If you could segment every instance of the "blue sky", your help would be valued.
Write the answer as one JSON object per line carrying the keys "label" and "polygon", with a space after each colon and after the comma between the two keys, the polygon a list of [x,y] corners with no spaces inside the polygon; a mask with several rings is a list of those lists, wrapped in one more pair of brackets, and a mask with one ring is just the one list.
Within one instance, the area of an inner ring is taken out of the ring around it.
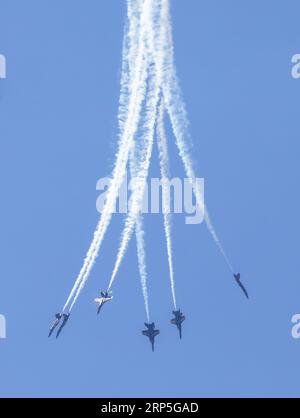
{"label": "blue sky", "polygon": [[[161,330],[154,355],[141,331],[145,317],[138,275],[135,245],[132,241],[114,287],[114,299],[97,318],[93,299],[107,284],[117,250],[122,223],[121,216],[115,216],[108,232],[101,254],[61,339],[47,340],[48,328],[55,312],[61,308],[79,270],[98,218],[95,203],[98,196],[96,181],[111,172],[116,144],[118,100],[125,1],[17,0],[0,0],[0,52],[7,57],[7,80],[0,80],[1,188],[1,236],[0,313],[7,317],[7,340],[0,340],[0,396],[297,396],[300,390],[298,361],[300,342],[291,339],[291,316],[300,312],[299,245],[299,117],[300,81],[291,78],[291,57],[299,52],[299,1],[172,0],[176,62],[190,118],[197,172],[206,181],[206,202],[217,230],[236,269],[241,271],[252,299],[248,303],[235,285],[224,262],[204,225],[186,226],[183,215],[174,218],[174,253],[178,303],[187,316],[181,343],[170,321],[172,309],[162,219],[159,215],[145,217],[151,317]],[[170,134],[172,175],[182,177],[185,173]],[[158,174],[156,153],[150,175]]]}

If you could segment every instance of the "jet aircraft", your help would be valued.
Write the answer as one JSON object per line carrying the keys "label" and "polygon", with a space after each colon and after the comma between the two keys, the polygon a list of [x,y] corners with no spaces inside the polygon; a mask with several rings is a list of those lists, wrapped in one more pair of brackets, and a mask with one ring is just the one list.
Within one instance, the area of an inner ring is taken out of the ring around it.
{"label": "jet aircraft", "polygon": [[148,337],[150,341],[152,347],[152,351],[154,351],[154,349],[155,337],[160,334],[160,331],[155,329],[155,324],[153,323],[149,324],[145,323],[147,330],[143,330],[142,333],[143,335]]}
{"label": "jet aircraft", "polygon": [[241,288],[247,299],[249,299],[249,296],[247,291],[244,285],[243,285],[241,281],[241,277],[240,273],[236,273],[238,274],[234,274],[234,277],[239,287]]}
{"label": "jet aircraft", "polygon": [[174,325],[176,325],[179,331],[180,340],[182,337],[182,324],[185,320],[186,319],[182,312],[181,313],[180,309],[176,311],[173,311],[175,318],[172,319],[171,322]]}
{"label": "jet aircraft", "polygon": [[98,305],[99,303],[98,311],[97,309],[97,314],[99,314],[102,308],[105,303],[112,300],[113,298],[113,296],[111,296],[110,297],[109,292],[101,292],[101,297],[94,299],[94,300]]}
{"label": "jet aircraft", "polygon": [[67,314],[63,313],[62,316],[62,323],[56,335],[56,338],[58,338],[63,329],[66,325],[69,319],[70,315],[69,313]]}

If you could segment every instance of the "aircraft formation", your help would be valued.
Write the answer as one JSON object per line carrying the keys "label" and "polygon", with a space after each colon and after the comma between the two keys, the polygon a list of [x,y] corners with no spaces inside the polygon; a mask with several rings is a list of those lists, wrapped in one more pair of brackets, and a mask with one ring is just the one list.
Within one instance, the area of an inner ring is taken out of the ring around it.
{"label": "aircraft formation", "polygon": [[157,146],[162,185],[162,210],[173,311],[174,316],[171,320],[171,324],[176,326],[181,340],[185,316],[177,307],[172,235],[172,227],[168,183],[170,176],[169,137],[166,123],[168,118],[172,139],[176,146],[179,156],[182,161],[185,174],[193,191],[198,207],[203,216],[207,229],[236,283],[248,300],[250,296],[241,280],[241,275],[234,268],[216,231],[208,211],[200,185],[194,181],[197,177],[190,145],[191,135],[189,129],[190,124],[175,65],[172,21],[170,9],[170,0],[127,0],[127,14],[124,32],[120,84],[120,93],[118,115],[118,129],[117,152],[105,201],[89,247],[81,267],[61,312],[55,315],[55,320],[49,332],[49,338],[55,331],[58,338],[68,322],[71,312],[88,281],[108,230],[121,187],[128,173],[132,182],[132,195],[129,209],[125,217],[117,254],[106,291],[94,300],[97,305],[97,315],[106,303],[112,300],[111,291],[132,237],[136,238],[139,273],[146,314],[145,328],[141,333],[148,338],[154,351],[155,338],[160,334],[149,316],[148,278],[146,260],[145,232],[142,209],[144,193],[150,173],[150,168],[155,146]]}
{"label": "aircraft formation", "polygon": [[[66,325],[70,317],[70,313],[56,313],[55,316],[55,320],[51,327],[49,331],[48,338],[50,338],[57,327],[58,329],[56,335],[57,339]],[[155,323],[153,322],[151,323],[143,323],[147,329],[142,331],[142,335],[148,337],[152,348],[152,352],[154,352],[155,339],[161,332],[155,327]],[[176,326],[178,330],[180,339],[182,339],[182,325],[186,318],[179,308],[178,310],[171,311],[175,317],[171,319],[171,324]],[[97,314],[99,314],[102,308],[107,302],[112,301],[113,297],[110,292],[106,291],[105,292],[101,291],[100,297],[94,299],[94,303],[98,304]],[[249,294],[245,287],[241,281],[241,277],[240,273],[238,273],[233,275],[236,282],[243,292],[247,299],[249,299]]]}

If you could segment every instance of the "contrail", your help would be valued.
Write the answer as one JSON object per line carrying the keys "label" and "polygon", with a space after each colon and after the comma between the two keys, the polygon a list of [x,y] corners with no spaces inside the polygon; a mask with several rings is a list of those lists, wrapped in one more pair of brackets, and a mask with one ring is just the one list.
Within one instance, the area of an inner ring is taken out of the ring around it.
{"label": "contrail", "polygon": [[173,302],[175,310],[177,309],[175,287],[174,275],[173,260],[172,243],[171,236],[171,226],[170,203],[170,190],[167,184],[170,178],[169,171],[169,164],[168,151],[167,138],[164,126],[164,117],[165,109],[164,100],[162,99],[160,106],[157,125],[157,131],[158,147],[159,155],[162,186],[163,215],[164,219],[164,225],[167,247],[170,280]]}
{"label": "contrail", "polygon": [[[146,266],[146,254],[145,247],[144,232],[143,219],[142,214],[139,214],[136,221],[135,230],[137,250],[138,264],[139,271],[144,302],[148,324],[150,321],[149,303],[148,296],[148,291],[147,284],[148,280]],[[138,162],[138,149],[132,149],[130,156],[130,176],[133,181],[134,179],[140,169]]]}
{"label": "contrail", "polygon": [[145,56],[148,27],[152,14],[152,0],[145,0],[141,16],[141,32],[138,38],[139,46],[139,50],[135,64],[134,71],[134,75],[130,88],[131,94],[129,102],[127,119],[124,124],[124,130],[121,141],[122,143],[124,139],[124,144],[117,156],[117,162],[112,181],[110,185],[105,206],[103,210],[99,227],[94,239],[95,243],[95,247],[92,251],[90,257],[86,270],[69,309],[71,310],[76,302],[78,297],[88,278],[91,270],[99,252],[104,236],[111,219],[113,210],[118,194],[119,189],[122,184],[126,171],[130,150],[134,142],[134,136],[137,130],[140,117],[141,108],[145,95],[145,87],[147,75],[147,68]]}
{"label": "contrail", "polygon": [[[131,238],[133,230],[140,212],[143,198],[146,180],[147,180],[154,139],[155,126],[157,117],[157,111],[159,103],[163,77],[162,69],[164,64],[164,47],[166,42],[163,17],[167,2],[167,0],[162,0],[160,8],[159,6],[160,18],[156,25],[158,30],[153,29],[152,26],[148,36],[148,43],[151,54],[157,54],[157,60],[149,70],[154,71],[153,77],[150,77],[148,91],[149,97],[146,106],[146,120],[144,126],[144,135],[145,151],[140,164],[140,170],[137,176],[134,190],[132,194],[131,207],[125,223],[125,225],[117,258],[108,289],[110,290],[117,274]],[[155,35],[158,31],[158,36]]]}
{"label": "contrail", "polygon": [[[166,107],[169,115],[177,146],[185,168],[186,173],[192,184],[194,184],[195,172],[187,140],[190,138],[189,123],[185,104],[182,98],[182,95],[177,76],[174,61],[174,53],[172,33],[172,28],[169,7],[165,11],[165,20],[167,23],[165,27],[168,47],[166,49],[166,64],[164,70],[164,76],[163,91]],[[225,261],[232,273],[234,272],[233,268],[217,234],[211,220],[203,199],[201,191],[196,182],[195,193],[197,201],[204,216],[207,226]]]}
{"label": "contrail", "polygon": [[[129,153],[133,143],[134,136],[137,130],[142,105],[145,95],[145,83],[147,76],[147,67],[145,59],[145,46],[147,30],[149,18],[152,14],[152,0],[145,0],[140,17],[141,27],[140,33],[133,33],[129,35],[133,37],[136,36],[139,47],[135,62],[133,78],[130,83],[130,90],[131,94],[128,103],[127,114],[119,140],[119,148],[116,157],[116,163],[113,172],[112,180],[107,195],[107,199],[104,206],[101,218],[94,233],[94,237],[86,257],[82,268],[63,310],[65,310],[73,297],[73,300],[70,309],[72,309],[89,276],[90,272],[99,252],[104,236],[111,219],[113,210],[118,194],[119,189],[123,182],[129,157]],[[134,15],[128,15],[129,22],[132,20]]]}
{"label": "contrail", "polygon": [[144,301],[146,313],[148,324],[150,321],[149,303],[148,298],[147,277],[146,262],[146,257],[145,248],[144,235],[143,220],[142,215],[138,215],[135,228],[137,248],[138,264],[141,281],[142,290]]}
{"label": "contrail", "polygon": [[[144,236],[143,218],[141,214],[137,219],[135,230],[137,250],[138,264],[142,290],[146,314],[147,320],[150,323],[150,316],[148,294],[147,283],[146,256]],[[138,44],[132,40],[130,49],[131,53],[127,55],[128,59],[123,59],[123,67],[121,85],[120,112],[119,110],[119,123],[120,131],[123,131],[123,120],[125,120],[126,112],[126,99],[128,101],[130,80],[132,76],[134,69],[132,66],[135,62],[138,48]],[[133,179],[139,169],[138,164],[138,151],[135,146],[131,151],[130,156],[130,167],[131,179]],[[134,26],[133,32],[136,32],[140,31],[140,24],[139,19],[132,19],[131,25]],[[138,6],[141,11],[141,0],[138,0]],[[123,117],[121,114],[123,108],[125,111]],[[126,38],[125,36],[124,47],[126,49]],[[129,8],[133,6],[128,3]]]}
{"label": "contrail", "polygon": [[[203,213],[208,229],[232,273],[233,268],[217,235],[206,208],[200,187],[194,181],[196,177],[188,144],[189,134],[189,121],[175,69],[171,21],[169,0],[127,0],[128,12],[124,35],[122,68],[121,87],[118,116],[119,125],[118,148],[111,181],[101,217],[95,230],[93,238],[82,267],[63,309],[71,311],[88,278],[101,247],[105,234],[110,223],[117,198],[126,174],[129,159],[135,149],[136,137],[141,126],[141,141],[139,153],[133,156],[136,174],[136,184],[132,193],[130,210],[126,220],[116,261],[109,284],[109,290],[114,281],[126,251],[135,227],[136,229],[139,265],[147,314],[149,316],[145,259],[142,218],[140,214],[144,190],[148,175],[153,146],[156,122],[157,124],[160,151],[161,171],[168,179],[168,154],[166,138],[163,123],[164,107],[168,112],[179,152],[187,175],[193,186],[198,204]],[[172,293],[174,303],[176,307],[173,263],[172,256],[171,227],[169,214],[164,213],[164,219]],[[165,194],[164,207],[169,203]],[[143,109],[146,118],[142,121]]]}
{"label": "contrail", "polygon": [[139,217],[144,194],[145,186],[148,175],[149,166],[152,153],[155,122],[157,105],[159,97],[160,88],[157,86],[154,93],[151,92],[151,88],[149,86],[149,93],[150,97],[147,103],[148,110],[147,127],[145,127],[145,151],[139,164],[140,168],[139,172],[134,180],[134,187],[132,193],[129,212],[125,222],[124,230],[122,234],[120,246],[115,265],[108,288],[110,290],[125,254],[138,218]]}
{"label": "contrail", "polygon": [[[133,47],[138,41],[138,23],[140,10],[139,8],[141,1],[135,0],[127,0],[127,21],[125,24],[122,59],[122,69],[118,115],[119,127],[119,138],[121,139],[123,133],[123,129],[126,118],[128,103],[128,93],[130,80],[127,73],[129,56],[131,56]],[[69,304],[80,284],[86,271],[90,259],[89,256],[94,248],[96,243],[95,240],[96,233],[100,225],[100,221],[94,233],[94,240],[93,240],[88,253],[84,261],[83,266],[77,278],[63,309],[66,310]]]}
{"label": "contrail", "polygon": [[[118,156],[122,156],[121,148],[124,148],[125,142],[123,131],[126,119],[126,114],[128,110],[128,99],[126,99],[129,89],[127,85],[130,81],[126,75],[127,69],[126,64],[129,58],[132,54],[132,48],[138,41],[139,36],[137,24],[139,17],[140,10],[139,9],[140,3],[136,0],[128,0],[128,14],[127,18],[128,22],[125,26],[123,49],[122,67],[121,88],[119,103],[119,108],[118,117],[120,129],[119,136],[119,149]],[[72,290],[64,306],[63,310],[65,310],[75,294],[80,284],[83,279],[92,256],[97,244],[97,238],[101,228],[104,223],[104,213],[103,213],[94,233],[94,238],[84,261],[83,266],[76,280]],[[118,165],[120,161],[116,161],[115,168],[115,173]]]}
{"label": "contrail", "polygon": [[128,17],[125,24],[123,44],[121,81],[120,84],[120,93],[118,114],[119,132],[120,137],[124,132],[124,125],[127,118],[128,108],[130,96],[130,88],[134,73],[134,68],[130,68],[130,62],[132,64],[137,59],[139,43],[138,41],[141,34],[140,20],[142,8],[144,0],[127,0]]}

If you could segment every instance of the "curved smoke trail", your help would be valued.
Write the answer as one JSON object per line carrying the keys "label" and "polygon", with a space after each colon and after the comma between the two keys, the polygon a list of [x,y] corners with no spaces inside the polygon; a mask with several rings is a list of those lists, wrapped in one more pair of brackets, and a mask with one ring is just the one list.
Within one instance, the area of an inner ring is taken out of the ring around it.
{"label": "curved smoke trail", "polygon": [[[138,41],[138,25],[140,10],[140,5],[141,1],[137,0],[127,0],[127,20],[125,24],[122,58],[122,69],[118,115],[119,127],[119,138],[121,139],[123,133],[123,129],[126,118],[128,102],[128,92],[129,88],[128,85],[130,81],[127,73],[129,59],[132,55],[132,50]],[[101,220],[98,224],[94,233],[94,238],[83,264],[82,268],[78,276],[63,309],[65,310],[74,296],[82,280],[87,268],[90,258],[89,256],[95,248],[96,244],[95,239],[96,232],[100,225]],[[121,144],[119,144],[119,148],[121,148]]]}
{"label": "curved smoke trail", "polygon": [[[143,219],[141,214],[137,220],[135,229],[137,249],[138,265],[144,302],[147,320],[150,323],[150,317],[147,282],[146,257],[144,235]],[[138,44],[131,40],[130,45],[131,54],[127,54],[128,59],[123,59],[123,66],[121,84],[121,91],[119,115],[119,126],[121,132],[124,126],[123,122],[126,116],[126,101],[128,101],[130,80],[132,76],[134,69],[132,66],[136,59],[138,48]],[[131,178],[135,177],[138,170],[137,150],[135,146],[131,151],[130,156],[130,170]],[[137,18],[130,23],[135,27],[135,32],[140,32],[140,23]],[[125,37],[123,50],[127,48],[127,42]],[[138,6],[141,11],[141,0],[138,0],[139,4]],[[123,108],[125,110],[122,117],[122,112]],[[133,7],[129,3],[128,7]]]}
{"label": "curved smoke trail", "polygon": [[[121,87],[118,118],[120,127],[116,160],[110,185],[100,220],[95,230],[93,239],[81,269],[64,307],[64,311],[70,306],[69,311],[72,309],[88,278],[99,251],[111,219],[120,188],[125,178],[130,153],[134,145],[134,140],[140,124],[142,108],[145,106],[146,119],[143,125],[142,152],[140,153],[139,168],[137,177],[138,181],[132,195],[132,206],[126,220],[121,242],[116,261],[109,285],[109,290],[113,283],[125,253],[134,228],[139,220],[141,205],[145,184],[148,174],[154,139],[155,126],[161,94],[169,115],[177,146],[187,175],[194,186],[195,172],[188,145],[189,131],[189,123],[185,107],[175,69],[171,21],[169,7],[169,0],[128,0],[128,20],[124,35],[123,61]],[[217,235],[206,208],[201,191],[196,182],[195,194],[208,228],[213,238],[232,273],[233,268]],[[171,281],[173,276],[171,238],[168,251]],[[166,220],[165,225],[166,233],[170,234],[170,229]],[[174,304],[175,302],[175,286],[174,288]]]}
{"label": "curved smoke trail", "polygon": [[147,102],[148,112],[148,120],[147,125],[145,128],[146,133],[145,146],[145,151],[139,164],[140,169],[134,181],[134,186],[132,194],[128,216],[126,218],[124,230],[122,234],[121,241],[115,265],[108,288],[110,290],[117,274],[131,238],[136,223],[140,214],[148,172],[152,153],[155,122],[156,109],[159,98],[160,89],[158,85],[155,89],[155,94],[151,93],[151,89],[149,88],[150,97]]}
{"label": "curved smoke trail", "polygon": [[[164,50],[166,42],[164,23],[165,9],[168,1],[166,0],[152,2],[157,5],[159,14],[159,19],[149,33],[148,39],[149,53],[158,57],[149,71],[153,71],[153,79],[150,78],[148,91],[149,97],[146,106],[146,119],[144,129],[144,136],[143,140],[145,144],[145,150],[142,156],[142,161],[139,163],[141,168],[137,176],[135,185],[131,201],[131,207],[125,223],[120,246],[108,289],[110,290],[112,286],[125,254],[132,235],[133,230],[140,212],[144,193],[145,186],[148,175],[150,160],[152,153],[156,120],[162,85],[163,77],[162,69],[164,65]],[[156,16],[155,11],[153,16]]]}
{"label": "curved smoke trail", "polygon": [[[174,51],[172,33],[172,28],[169,7],[167,11],[165,8],[165,18],[166,24],[165,29],[167,33],[166,35],[168,39],[167,43],[168,47],[166,50],[166,64],[164,70],[164,78],[163,91],[166,107],[169,115],[177,146],[184,165],[187,176],[194,186],[194,179],[196,178],[192,160],[189,149],[188,140],[190,138],[189,123],[185,104],[183,100],[181,90],[177,76],[174,60]],[[232,273],[234,272],[232,265],[215,230],[204,202],[202,194],[200,189],[195,181],[196,186],[195,191],[197,202],[204,216],[205,221],[209,230],[225,261]]]}
{"label": "curved smoke trail", "polygon": [[[95,248],[92,253],[84,275],[75,295],[70,308],[71,311],[89,276],[91,270],[99,252],[104,236],[111,219],[114,207],[118,194],[119,189],[123,182],[126,171],[129,155],[139,123],[141,108],[145,95],[145,83],[147,76],[147,67],[145,57],[145,49],[146,36],[148,29],[149,20],[152,13],[152,4],[151,0],[145,0],[144,6],[142,10],[141,21],[141,33],[139,39],[139,51],[134,70],[135,74],[130,88],[131,94],[129,102],[128,113],[124,128],[125,145],[119,154],[118,153],[116,168],[108,191],[107,200],[102,213],[101,224],[96,232],[95,243]],[[118,156],[120,159],[120,163],[118,163]]]}
{"label": "curved smoke trail", "polygon": [[170,197],[168,183],[170,177],[169,172],[169,164],[168,151],[167,138],[164,126],[164,119],[165,107],[163,99],[162,99],[159,111],[157,126],[157,132],[158,146],[160,165],[161,176],[162,184],[162,195],[163,209],[164,225],[167,247],[169,270],[170,281],[173,301],[174,308],[177,310],[174,274],[173,261],[172,241],[171,236],[172,236],[171,229],[170,201]]}
{"label": "curved smoke trail", "polygon": [[[130,84],[130,98],[128,101],[127,114],[126,119],[123,125],[123,131],[119,139],[119,148],[116,158],[116,162],[110,186],[107,195],[107,199],[104,206],[100,221],[95,231],[93,240],[90,247],[81,270],[65,306],[64,309],[66,309],[73,296],[73,300],[69,310],[72,309],[89,276],[90,272],[99,252],[105,233],[110,222],[119,190],[125,177],[129,154],[138,125],[142,103],[145,96],[145,81],[147,77],[147,67],[145,59],[145,45],[149,19],[152,14],[152,0],[144,0],[144,2],[140,18],[141,34],[135,33],[129,35],[136,38],[139,46],[134,69],[134,74]],[[129,14],[129,23],[133,17]],[[134,11],[138,14],[138,9]]]}

